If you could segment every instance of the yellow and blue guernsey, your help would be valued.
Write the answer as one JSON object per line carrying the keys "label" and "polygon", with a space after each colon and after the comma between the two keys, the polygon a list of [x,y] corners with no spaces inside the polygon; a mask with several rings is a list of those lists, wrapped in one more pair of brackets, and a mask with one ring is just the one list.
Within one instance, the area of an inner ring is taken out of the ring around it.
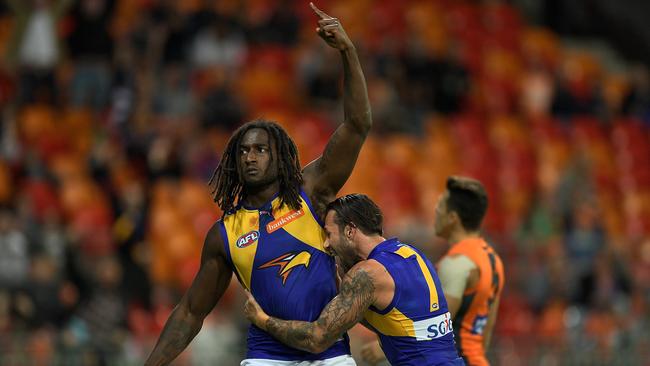
{"label": "yellow and blue guernsey", "polygon": [[[267,314],[282,319],[313,321],[317,319],[325,306],[337,293],[334,259],[324,251],[325,234],[322,223],[312,208],[310,201],[305,192],[301,190],[301,208],[297,211],[285,205],[280,205],[280,198],[276,197],[262,207],[256,208],[239,205],[220,220],[220,225],[228,260],[240,283],[250,291]],[[247,358],[282,360],[321,360],[351,353],[347,334],[323,353],[313,354],[289,347],[279,342],[258,327],[251,325],[248,334]]]}
{"label": "yellow and blue guernsey", "polygon": [[372,307],[364,314],[365,323],[378,334],[382,348],[387,358],[392,365],[408,366],[459,365],[465,364],[458,354],[455,345],[451,318],[438,276],[432,264],[423,254],[413,247],[402,243],[393,238],[380,243],[367,257],[382,264],[394,280],[395,290],[392,302],[383,311]]}

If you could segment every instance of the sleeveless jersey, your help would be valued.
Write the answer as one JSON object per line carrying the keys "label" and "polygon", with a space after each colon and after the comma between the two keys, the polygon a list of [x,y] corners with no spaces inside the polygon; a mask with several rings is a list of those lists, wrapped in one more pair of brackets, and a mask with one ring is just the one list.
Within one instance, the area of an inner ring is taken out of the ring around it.
{"label": "sleeveless jersey", "polygon": [[364,314],[365,322],[378,334],[382,348],[391,365],[410,366],[451,365],[463,365],[455,347],[451,318],[438,276],[431,262],[418,250],[393,238],[383,242],[373,249],[368,258],[376,260],[384,266],[395,282],[395,291],[393,299],[383,311],[372,307]]}
{"label": "sleeveless jersey", "polygon": [[487,322],[490,306],[501,294],[504,284],[504,269],[500,258],[493,248],[480,238],[473,238],[464,240],[454,245],[446,255],[451,256],[460,254],[467,257],[475,263],[480,273],[478,283],[472,288],[467,288],[464,293],[461,304],[455,319],[456,326],[454,330],[460,355],[464,358],[467,364],[484,366],[489,364],[486,357],[483,342],[483,329]]}
{"label": "sleeveless jersey", "polygon": [[[316,320],[325,306],[337,293],[334,259],[326,253],[323,246],[325,235],[322,223],[314,211],[306,194],[301,190],[301,207],[298,211],[281,204],[277,196],[262,207],[256,208],[239,205],[219,221],[228,261],[242,286],[250,291],[267,314],[282,319],[309,321]],[[320,360],[351,353],[347,335],[321,354],[312,354],[286,346],[252,324],[247,335],[248,349],[246,358],[281,360]]]}

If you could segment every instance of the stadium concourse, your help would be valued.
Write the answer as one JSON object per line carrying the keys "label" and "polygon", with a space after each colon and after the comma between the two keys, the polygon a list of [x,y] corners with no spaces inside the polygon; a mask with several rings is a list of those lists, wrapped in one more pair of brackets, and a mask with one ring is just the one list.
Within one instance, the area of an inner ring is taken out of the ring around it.
{"label": "stadium concourse", "polygon": [[[0,170],[0,365],[142,365],[168,315],[196,273],[204,233],[221,214],[211,199],[206,185],[231,132],[242,122],[261,116],[279,121],[297,142],[304,164],[315,158],[341,117],[338,60],[315,35],[308,1],[96,0],[14,0],[0,4],[0,51],[4,54],[0,79],[1,129]],[[623,72],[609,70],[595,55],[566,48],[551,30],[532,26],[506,1],[324,0],[317,4],[341,18],[358,48],[367,77],[375,127],[343,192],[364,192],[374,199],[385,213],[387,231],[422,248],[435,262],[446,248],[432,233],[435,201],[450,174],[469,175],[483,181],[491,198],[484,233],[504,260],[507,281],[489,357],[497,365],[644,364],[650,357],[650,80],[647,66],[628,63]],[[232,286],[187,351],[177,360],[180,365],[236,365],[242,358],[246,324],[241,312],[242,294]],[[357,327],[351,333],[354,356],[371,333]]]}

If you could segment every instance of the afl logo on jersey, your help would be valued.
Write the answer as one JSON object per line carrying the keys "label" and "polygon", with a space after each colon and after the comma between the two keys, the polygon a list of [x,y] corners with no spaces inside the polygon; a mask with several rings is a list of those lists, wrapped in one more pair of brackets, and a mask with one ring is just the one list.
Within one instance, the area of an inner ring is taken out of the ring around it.
{"label": "afl logo on jersey", "polygon": [[244,234],[238,238],[236,242],[236,246],[239,248],[245,248],[251,245],[257,241],[259,237],[259,232],[257,231],[251,231],[245,234]]}

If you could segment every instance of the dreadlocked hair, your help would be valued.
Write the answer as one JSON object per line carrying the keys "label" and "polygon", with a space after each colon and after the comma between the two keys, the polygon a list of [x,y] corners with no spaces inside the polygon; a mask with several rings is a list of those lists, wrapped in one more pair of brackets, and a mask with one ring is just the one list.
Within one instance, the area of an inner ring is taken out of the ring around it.
{"label": "dreadlocked hair", "polygon": [[[248,130],[257,128],[265,130],[276,147],[278,163],[278,178],[280,182],[279,196],[281,201],[281,205],[285,204],[297,211],[301,206],[301,200],[299,191],[303,181],[301,169],[296,145],[283,128],[275,122],[259,119],[244,124],[234,132],[229,141],[218,165],[208,183],[214,200],[223,212],[223,216],[232,209],[247,196],[238,171],[238,155],[241,140]],[[276,158],[273,154],[272,148],[270,154],[271,161]]]}

